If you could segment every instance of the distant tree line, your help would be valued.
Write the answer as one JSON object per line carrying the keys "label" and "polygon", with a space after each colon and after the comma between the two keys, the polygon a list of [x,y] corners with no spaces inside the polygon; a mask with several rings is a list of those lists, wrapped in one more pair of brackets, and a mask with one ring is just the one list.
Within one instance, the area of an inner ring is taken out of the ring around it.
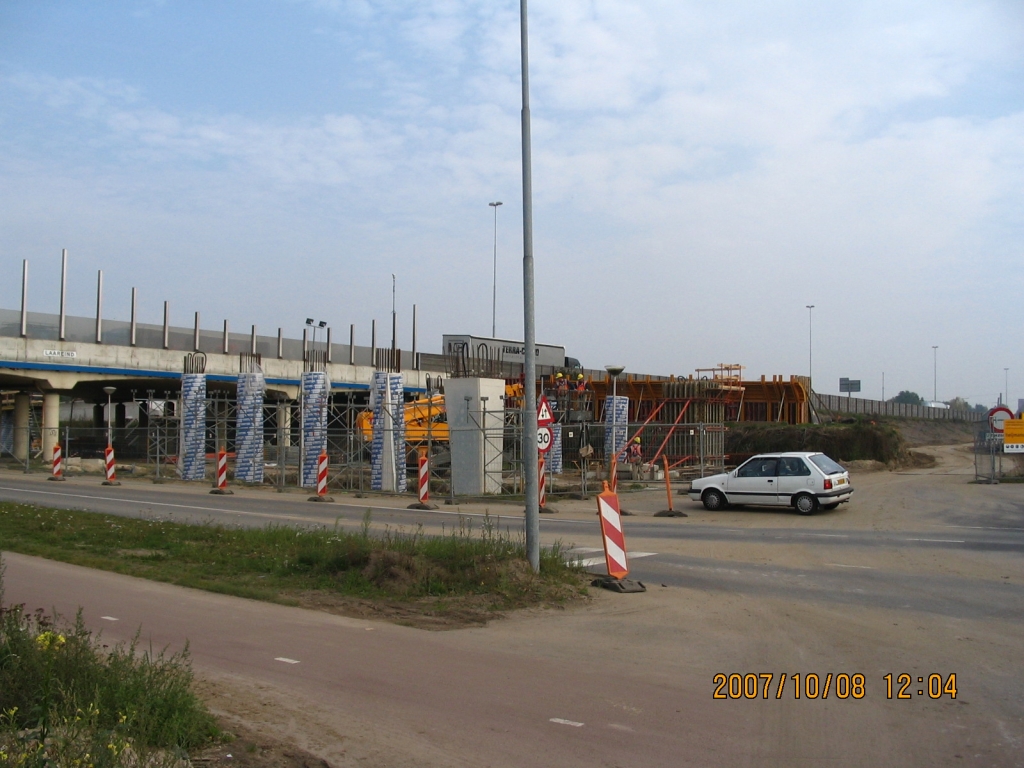
{"label": "distant tree line", "polygon": [[[912,391],[903,390],[893,397],[888,400],[888,402],[900,404],[917,405],[923,405],[927,402],[920,395]],[[978,404],[971,406],[965,398],[958,396],[944,403],[954,410],[973,411],[983,412],[989,410],[985,405]]]}

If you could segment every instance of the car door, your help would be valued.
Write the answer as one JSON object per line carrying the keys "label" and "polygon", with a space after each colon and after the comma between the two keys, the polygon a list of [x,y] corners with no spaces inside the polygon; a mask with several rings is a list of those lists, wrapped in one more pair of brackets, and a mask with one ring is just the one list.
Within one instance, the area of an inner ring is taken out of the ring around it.
{"label": "car door", "polygon": [[812,478],[812,471],[802,457],[784,456],[779,459],[777,484],[778,504],[788,505],[795,494],[803,490],[809,490],[813,492],[810,485]]}
{"label": "car door", "polygon": [[773,505],[778,503],[778,496],[776,486],[778,458],[771,456],[758,456],[743,464],[729,476],[726,489],[729,502],[735,504],[768,504]]}

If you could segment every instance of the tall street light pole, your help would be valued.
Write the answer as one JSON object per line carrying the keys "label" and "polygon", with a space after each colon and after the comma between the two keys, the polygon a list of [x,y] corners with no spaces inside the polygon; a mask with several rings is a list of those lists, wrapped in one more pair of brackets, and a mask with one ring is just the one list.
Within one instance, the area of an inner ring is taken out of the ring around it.
{"label": "tall street light pole", "polygon": [[937,352],[938,346],[933,344],[933,402],[937,402]]}
{"label": "tall street light pole", "polygon": [[1008,367],[1004,367],[1005,382],[1004,383],[1004,405],[1008,406],[1009,402],[1008,395]]}
{"label": "tall street light pole", "polygon": [[809,312],[809,366],[808,371],[809,387],[811,382],[813,369],[812,365],[813,361],[812,353],[813,351],[812,336],[813,314],[814,305],[805,305]]}
{"label": "tall street light pole", "polygon": [[494,235],[493,258],[493,273],[492,296],[492,338],[496,338],[496,245],[496,224],[497,208],[503,204],[500,200],[495,202],[490,202],[488,205],[494,209]]}
{"label": "tall street light pole", "polygon": [[525,535],[528,560],[534,572],[540,571],[538,475],[537,414],[535,341],[534,270],[533,248],[531,130],[529,98],[528,34],[527,0],[520,0],[522,109],[521,116],[522,150],[523,237],[524,247],[523,265],[524,285],[524,402],[523,409],[525,477]]}
{"label": "tall street light pole", "polygon": [[111,425],[112,405],[111,400],[112,394],[116,391],[115,387],[108,386],[103,388],[103,390],[107,395],[108,399],[107,408],[107,443],[108,447],[112,447],[112,429]]}

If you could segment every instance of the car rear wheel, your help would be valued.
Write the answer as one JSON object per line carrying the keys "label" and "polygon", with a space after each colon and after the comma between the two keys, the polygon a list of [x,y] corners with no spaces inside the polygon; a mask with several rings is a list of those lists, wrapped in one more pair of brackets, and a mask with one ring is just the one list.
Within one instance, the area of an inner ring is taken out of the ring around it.
{"label": "car rear wheel", "polygon": [[793,504],[799,514],[804,515],[811,515],[818,509],[818,503],[816,498],[808,494],[800,494],[794,499]]}
{"label": "car rear wheel", "polygon": [[707,489],[702,496],[702,501],[705,508],[710,511],[716,511],[722,509],[725,505],[725,498],[722,493],[714,489]]}

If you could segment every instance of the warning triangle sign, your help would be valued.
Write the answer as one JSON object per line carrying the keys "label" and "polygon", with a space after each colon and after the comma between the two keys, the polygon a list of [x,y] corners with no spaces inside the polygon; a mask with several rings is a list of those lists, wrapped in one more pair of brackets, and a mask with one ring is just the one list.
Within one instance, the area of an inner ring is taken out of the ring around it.
{"label": "warning triangle sign", "polygon": [[538,422],[538,426],[546,426],[552,424],[554,421],[553,413],[549,402],[545,396],[542,396],[538,404],[538,414],[537,418]]}

